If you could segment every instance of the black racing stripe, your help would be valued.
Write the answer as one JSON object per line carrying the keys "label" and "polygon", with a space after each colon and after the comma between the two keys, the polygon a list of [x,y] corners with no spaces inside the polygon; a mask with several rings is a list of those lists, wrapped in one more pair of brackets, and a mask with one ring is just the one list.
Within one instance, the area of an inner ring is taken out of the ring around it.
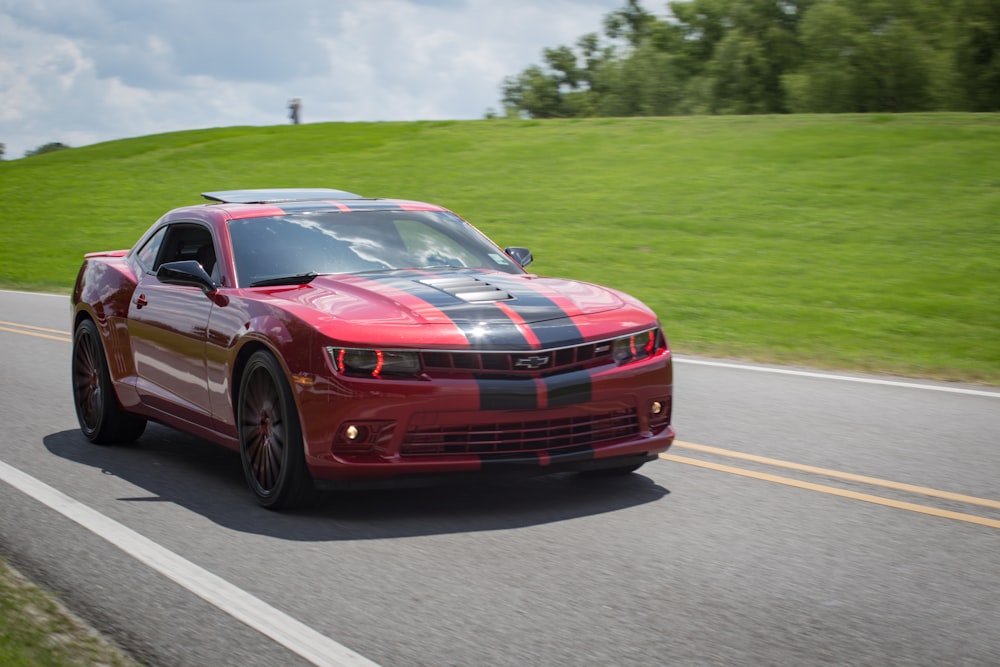
{"label": "black racing stripe", "polygon": [[588,445],[582,445],[550,453],[550,465],[555,466],[571,463],[576,463],[594,460],[595,456],[594,449]]}
{"label": "black racing stripe", "polygon": [[[579,345],[585,342],[583,337],[576,325],[565,315],[559,319],[537,322],[528,322],[527,326],[539,341],[543,348],[552,347],[563,347]],[[521,314],[518,309],[514,308],[515,312]]]}
{"label": "black racing stripe", "polygon": [[395,272],[388,275],[364,275],[365,279],[384,284],[398,290],[403,291],[433,306],[447,316],[466,337],[474,349],[502,349],[507,350],[530,349],[530,345],[521,330],[509,315],[492,303],[467,303],[452,295],[421,282],[428,275],[418,272]]}
{"label": "black racing stripe", "polygon": [[507,454],[493,454],[480,456],[480,465],[482,470],[492,472],[512,471],[527,468],[533,468],[541,466],[541,458],[536,452],[515,452]]}
{"label": "black racing stripe", "polygon": [[[499,379],[484,377],[477,377],[481,410],[531,410],[540,407],[538,383],[531,379]],[[583,370],[543,378],[544,391],[547,398],[546,405],[550,407],[562,407],[587,403],[592,400],[592,379],[589,371]]]}
{"label": "black racing stripe", "polygon": [[522,379],[508,380],[477,377],[480,400],[480,410],[532,410],[537,409],[539,405],[537,384],[531,379]]}
{"label": "black racing stripe", "polygon": [[[524,334],[509,315],[492,303],[474,304],[466,303],[454,296],[419,281],[427,276],[418,272],[395,272],[390,275],[371,275],[364,278],[381,283],[419,299],[436,308],[450,319],[463,334],[474,349],[530,349],[530,345]],[[501,380],[476,376],[481,410],[536,410],[539,404],[538,387],[533,380]]]}
{"label": "black racing stripe", "polygon": [[[454,296],[421,282],[425,274],[417,272],[397,273],[365,277],[407,293],[433,306],[446,315],[467,338],[474,349],[529,349],[530,345],[523,332],[505,311],[492,303],[465,303]],[[516,299],[502,302],[526,321],[541,319],[545,321],[527,324],[543,346],[582,344],[584,339],[577,328],[558,305],[544,295],[525,288],[522,282],[517,282]],[[481,410],[535,410],[540,404],[538,385],[532,380],[511,380],[477,377]],[[544,383],[548,406],[558,407],[588,402],[591,398],[591,379],[589,373],[582,371],[545,379]]]}
{"label": "black racing stripe", "polygon": [[589,371],[583,370],[554,376],[543,379],[546,389],[548,407],[562,407],[590,402],[592,398],[592,379]]}
{"label": "black racing stripe", "polygon": [[515,296],[515,298],[502,303],[525,321],[532,332],[544,347],[579,345],[585,342],[583,335],[562,307],[534,288],[529,281],[519,279],[511,280],[499,275],[491,275],[487,281]]}

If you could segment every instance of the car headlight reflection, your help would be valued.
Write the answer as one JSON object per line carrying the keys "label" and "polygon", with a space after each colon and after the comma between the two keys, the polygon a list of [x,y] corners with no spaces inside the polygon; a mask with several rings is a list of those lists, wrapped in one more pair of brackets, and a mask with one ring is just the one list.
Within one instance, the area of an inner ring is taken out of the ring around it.
{"label": "car headlight reflection", "polygon": [[388,377],[412,377],[418,375],[422,369],[418,352],[409,351],[351,348],[332,348],[328,348],[337,372],[346,376],[373,378]]}
{"label": "car headlight reflection", "polygon": [[616,363],[623,364],[644,359],[653,356],[661,346],[659,332],[655,328],[643,332],[620,338],[614,340],[612,354]]}

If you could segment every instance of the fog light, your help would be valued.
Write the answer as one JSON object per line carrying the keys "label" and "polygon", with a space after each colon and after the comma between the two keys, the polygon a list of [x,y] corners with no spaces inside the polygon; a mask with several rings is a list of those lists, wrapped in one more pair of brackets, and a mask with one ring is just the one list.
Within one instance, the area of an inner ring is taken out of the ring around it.
{"label": "fog light", "polygon": [[391,443],[395,421],[355,421],[353,422],[344,422],[339,426],[331,444],[332,452],[336,454],[367,454],[377,451],[385,451]]}
{"label": "fog light", "polygon": [[654,401],[651,405],[650,412],[654,415],[658,415],[662,413],[663,409],[663,404],[658,401]]}

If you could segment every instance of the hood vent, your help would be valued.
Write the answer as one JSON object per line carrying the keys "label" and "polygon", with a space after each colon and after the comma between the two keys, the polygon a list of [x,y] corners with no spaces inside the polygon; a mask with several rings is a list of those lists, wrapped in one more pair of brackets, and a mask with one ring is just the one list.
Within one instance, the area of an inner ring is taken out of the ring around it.
{"label": "hood vent", "polygon": [[492,302],[504,300],[510,300],[514,298],[510,293],[477,278],[469,276],[427,279],[420,282],[469,303]]}

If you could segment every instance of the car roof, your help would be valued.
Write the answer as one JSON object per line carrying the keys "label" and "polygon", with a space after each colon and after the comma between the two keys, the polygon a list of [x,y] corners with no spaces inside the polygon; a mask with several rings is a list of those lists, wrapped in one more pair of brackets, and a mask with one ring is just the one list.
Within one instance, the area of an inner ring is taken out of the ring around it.
{"label": "car roof", "polygon": [[359,199],[363,199],[363,196],[342,190],[323,188],[276,188],[272,189],[251,189],[209,192],[205,192],[201,195],[210,201],[226,203],[262,204],[297,201]]}
{"label": "car roof", "polygon": [[219,221],[277,216],[298,213],[319,212],[406,211],[422,211],[449,212],[446,208],[425,202],[401,199],[367,197],[342,190],[322,188],[270,188],[203,192],[202,196],[210,201],[205,204],[178,208],[171,211],[164,217],[169,220],[179,220],[194,214],[206,215]]}

